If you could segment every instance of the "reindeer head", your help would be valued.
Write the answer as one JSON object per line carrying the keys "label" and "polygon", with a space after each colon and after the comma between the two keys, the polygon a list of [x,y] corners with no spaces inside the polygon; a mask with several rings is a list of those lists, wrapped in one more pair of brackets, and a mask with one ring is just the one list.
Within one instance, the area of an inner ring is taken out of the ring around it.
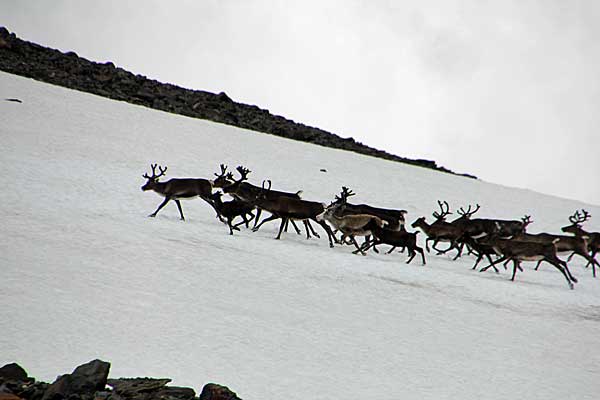
{"label": "reindeer head", "polygon": [[480,209],[480,205],[478,204],[477,203],[475,209],[472,210],[472,206],[470,205],[469,205],[467,210],[464,210],[464,208],[462,206],[457,212],[460,216],[467,219],[469,219]]}
{"label": "reindeer head", "polygon": [[532,222],[531,217],[530,215],[526,215],[521,219],[522,223],[522,228],[520,233],[525,233],[528,226],[529,225],[534,222],[533,220]]}
{"label": "reindeer head", "polygon": [[221,197],[223,194],[223,193],[219,191],[215,191],[215,192],[209,195],[208,198],[214,202],[221,202]]}
{"label": "reindeer head", "polygon": [[[239,187],[242,182],[248,179],[248,175],[251,171],[248,169],[242,166],[238,166],[236,169],[240,175],[239,179],[233,181],[233,183],[223,187],[223,192],[229,194],[235,194],[237,191]],[[229,178],[233,179],[233,175],[229,173]]]}
{"label": "reindeer head", "polygon": [[586,210],[582,209],[582,213],[580,213],[578,209],[573,215],[568,218],[571,223],[572,224],[561,228],[562,231],[574,234],[577,234],[583,232],[581,224],[589,219],[591,216]]}
{"label": "reindeer head", "polygon": [[216,178],[213,182],[213,186],[219,188],[223,188],[230,185],[234,182],[233,174],[231,172],[227,172],[227,166],[223,164],[220,164],[220,168],[221,170],[220,174],[215,173]]}
{"label": "reindeer head", "polygon": [[[157,164],[151,164],[152,172],[152,176],[150,176],[146,173],[142,176],[148,181],[140,188],[144,191],[153,190],[156,186],[160,177],[164,176],[167,170],[167,166],[162,167]],[[159,169],[159,174],[156,174],[156,170],[157,166]]]}

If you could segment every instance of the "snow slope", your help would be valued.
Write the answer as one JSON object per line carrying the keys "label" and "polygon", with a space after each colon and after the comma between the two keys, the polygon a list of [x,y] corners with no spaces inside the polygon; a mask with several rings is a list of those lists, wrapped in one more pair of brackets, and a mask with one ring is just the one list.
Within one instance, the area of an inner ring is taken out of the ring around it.
{"label": "snow slope", "polygon": [[[236,128],[155,111],[0,73],[0,98],[21,98],[23,104],[0,101],[0,152],[5,191],[0,208],[0,301],[3,326],[0,338],[0,365],[16,360],[33,376],[48,381],[96,357],[112,362],[111,376],[166,376],[198,390],[210,380],[229,386],[245,399],[305,398],[504,399],[508,397],[556,399],[593,399],[600,393],[600,278],[594,279],[582,260],[571,261],[571,271],[581,280],[571,292],[560,274],[547,265],[535,272],[530,262],[512,283],[508,271],[479,273],[469,269],[474,260],[469,256],[453,263],[448,256],[428,255],[428,265],[405,264],[405,254],[355,256],[349,247],[329,248],[325,238],[309,240],[290,232],[280,241],[273,241],[278,224],[265,225],[257,234],[244,230],[232,237],[205,203],[199,200],[182,203],[187,222],[179,221],[176,205],[170,204],[154,219],[145,217],[162,201],[157,195],[139,190],[151,161],[169,165],[168,177],[212,177],[220,163],[250,167],[252,182],[271,179],[275,189],[304,191],[304,198],[329,202],[344,184],[358,193],[352,201],[408,210],[409,222],[436,209],[438,199],[446,199],[453,208],[479,202],[481,217],[516,218],[529,213],[534,221],[529,230],[557,232],[574,210],[584,207],[594,216],[585,227],[600,231],[600,207],[594,206],[293,141]],[[491,153],[488,162],[519,162]]]}

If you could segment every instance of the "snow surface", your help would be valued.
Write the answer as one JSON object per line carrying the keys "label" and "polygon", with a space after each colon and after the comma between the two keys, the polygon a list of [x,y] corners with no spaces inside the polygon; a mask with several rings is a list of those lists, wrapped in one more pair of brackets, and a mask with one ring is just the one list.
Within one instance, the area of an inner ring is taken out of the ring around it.
{"label": "snow surface", "polygon": [[[227,385],[245,399],[355,399],[507,399],[596,399],[600,391],[600,278],[594,279],[581,258],[569,264],[580,281],[572,292],[560,274],[546,263],[537,273],[530,262],[512,283],[508,272],[472,272],[473,256],[453,262],[450,256],[427,255],[426,267],[417,258],[407,266],[404,254],[356,256],[347,246],[330,249],[325,238],[308,240],[291,232],[275,242],[277,223],[266,224],[257,234],[244,229],[232,237],[203,200],[183,202],[187,222],[180,222],[176,205],[168,204],[155,219],[146,217],[160,204],[161,197],[140,190],[151,161],[169,166],[168,177],[213,177],[220,163],[248,166],[255,184],[268,177],[277,190],[304,190],[304,198],[327,202],[345,185],[357,192],[352,201],[408,210],[409,222],[424,214],[430,220],[440,198],[448,201],[453,208],[480,203],[479,217],[516,218],[532,214],[531,232],[558,232],[572,213],[583,206],[594,216],[585,227],[600,231],[600,207],[298,142],[205,121],[169,114],[0,73],[0,98],[21,98],[22,104],[0,100],[0,150],[5,191],[0,207],[0,301],[3,326],[0,336],[0,365],[17,361],[34,377],[48,381],[96,357],[112,362],[110,377],[152,376],[173,378],[173,384],[193,387],[198,391],[209,381]],[[490,149],[489,162],[518,163]]]}

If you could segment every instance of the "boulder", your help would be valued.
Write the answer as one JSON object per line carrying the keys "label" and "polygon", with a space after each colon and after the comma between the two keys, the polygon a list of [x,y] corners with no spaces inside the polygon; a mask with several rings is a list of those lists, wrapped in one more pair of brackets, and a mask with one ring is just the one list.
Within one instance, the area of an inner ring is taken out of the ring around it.
{"label": "boulder", "polygon": [[100,391],[105,388],[110,367],[110,363],[99,360],[94,360],[79,366],[70,374],[66,374],[58,377],[56,381],[50,385],[44,394],[42,400],[59,400],[75,394],[80,395],[93,395],[96,391]]}
{"label": "boulder", "polygon": [[28,376],[26,371],[16,363],[11,363],[4,366],[0,368],[0,380],[13,381],[21,382],[28,380]]}
{"label": "boulder", "polygon": [[224,386],[212,383],[209,383],[204,386],[202,391],[199,397],[199,400],[240,400],[235,393],[228,388]]}

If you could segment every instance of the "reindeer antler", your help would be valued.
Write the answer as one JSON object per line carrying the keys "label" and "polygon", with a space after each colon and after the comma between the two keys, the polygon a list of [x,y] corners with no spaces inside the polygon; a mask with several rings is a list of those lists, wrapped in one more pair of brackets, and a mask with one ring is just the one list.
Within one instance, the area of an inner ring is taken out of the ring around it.
{"label": "reindeer antler", "polygon": [[240,165],[241,166],[236,167],[237,172],[238,171],[241,176],[241,177],[239,181],[243,181],[248,179],[247,175],[251,172],[250,170]]}
{"label": "reindeer antler", "polygon": [[523,224],[523,230],[526,227],[530,224],[534,222],[534,221],[531,220],[531,216],[530,215],[526,215],[521,219]]}
{"label": "reindeer antler", "polygon": [[[443,220],[446,216],[452,214],[449,210],[449,206],[447,202],[448,201],[441,202],[443,201],[438,200],[438,204],[440,208],[441,213],[435,212],[435,210],[432,214],[435,218],[439,220]],[[445,209],[444,211],[444,207],[445,205]]]}
{"label": "reindeer antler", "polygon": [[228,166],[224,164],[220,164],[221,173],[220,174],[214,173],[215,176],[220,177],[227,176],[226,173]]}
{"label": "reindeer antler", "polygon": [[578,225],[588,220],[591,216],[586,210],[582,209],[583,215],[580,214],[579,210],[576,211],[573,215],[569,217],[570,222],[575,225]]}
{"label": "reindeer antler", "polygon": [[457,212],[459,215],[464,216],[467,218],[469,218],[473,215],[480,209],[480,205],[478,204],[476,204],[476,208],[473,210],[471,210],[471,205],[469,205],[467,210],[465,211],[463,207],[460,208]]}
{"label": "reindeer antler", "polygon": [[347,202],[347,198],[351,196],[354,196],[355,194],[352,190],[347,187],[343,186],[342,189],[340,196],[335,196],[336,200],[343,202],[341,203],[345,203]]}
{"label": "reindeer antler", "polygon": [[[148,176],[146,172],[143,176],[144,178],[149,179],[155,180],[162,176],[164,176],[166,172],[168,167],[166,165],[163,170],[163,168],[157,164],[151,164],[152,172],[152,176]],[[160,172],[157,176],[156,174],[156,170],[157,166],[158,166]]]}
{"label": "reindeer antler", "polygon": [[[272,183],[270,179],[268,180],[263,180],[262,185],[261,185],[263,190],[269,191],[271,189]],[[265,183],[267,182],[268,183],[268,187],[265,187]]]}

